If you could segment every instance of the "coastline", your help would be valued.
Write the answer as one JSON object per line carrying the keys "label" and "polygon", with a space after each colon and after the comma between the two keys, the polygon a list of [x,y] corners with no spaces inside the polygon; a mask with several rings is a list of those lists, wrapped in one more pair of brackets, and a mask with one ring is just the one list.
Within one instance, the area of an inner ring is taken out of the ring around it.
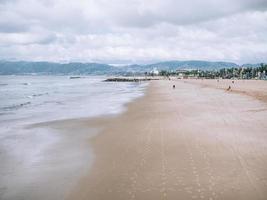
{"label": "coastline", "polygon": [[[239,91],[226,91],[224,87],[229,83],[230,79],[218,86],[215,80],[151,80],[143,95],[124,105],[124,112],[113,115],[104,115],[94,118],[82,118],[62,120],[40,123],[28,126],[29,130],[36,130],[43,129],[49,131],[49,135],[57,136],[60,139],[42,154],[45,158],[44,162],[35,161],[33,166],[25,171],[25,169],[20,170],[20,181],[18,185],[15,179],[9,181],[14,193],[13,198],[6,198],[1,195],[6,190],[0,188],[0,195],[3,199],[17,199],[24,197],[28,199],[82,199],[98,199],[102,200],[111,199],[146,199],[150,200],[163,199],[207,199],[211,200],[220,199],[264,199],[267,195],[267,148],[267,126],[265,122],[267,115],[267,107],[265,99],[257,96],[260,92],[260,97],[267,92],[266,82],[258,81],[254,84],[244,81],[235,83]],[[34,178],[37,182],[30,183]],[[171,88],[174,83],[176,88]]]}
{"label": "coastline", "polygon": [[[115,117],[121,113],[125,112],[127,103],[141,97],[146,89],[146,83],[103,83],[99,78],[75,80],[75,82],[71,82],[65,77],[60,77],[59,84],[61,88],[66,88],[59,95],[55,95],[55,90],[50,90],[46,93],[47,88],[45,84],[51,77],[46,77],[39,79],[30,77],[26,86],[19,83],[27,80],[15,79],[15,83],[8,81],[9,89],[14,85],[18,85],[24,87],[22,99],[27,92],[33,96],[26,97],[33,101],[28,108],[22,108],[12,115],[3,115],[2,127],[1,131],[0,154],[1,161],[0,168],[0,199],[7,200],[12,199],[26,199],[30,200],[41,199],[50,200],[65,199],[68,195],[71,188],[75,187],[78,181],[90,168],[94,160],[94,156],[93,149],[88,144],[88,140],[96,135],[101,129],[101,127],[87,122],[96,117],[103,119]],[[40,85],[45,87],[42,92],[37,89]],[[55,83],[58,77],[52,77]],[[64,106],[67,109],[57,109]],[[40,93],[44,93],[47,95],[37,95]],[[78,86],[83,84],[83,88]],[[50,103],[56,101],[56,104]],[[34,104],[38,104],[37,108]]]}
{"label": "coastline", "polygon": [[[242,95],[235,95],[211,88],[201,88],[196,85],[186,84],[181,81],[152,81],[149,86],[146,95],[129,104],[126,112],[114,118],[104,120],[99,119],[93,120],[96,125],[103,127],[99,134],[89,141],[96,157],[91,168],[70,193],[69,199],[175,199],[179,197],[183,199],[264,199],[267,195],[267,174],[265,170],[267,166],[267,157],[266,153],[267,137],[265,133],[267,128],[263,120],[267,118],[266,105]],[[171,89],[172,84],[176,84],[176,90]]]}

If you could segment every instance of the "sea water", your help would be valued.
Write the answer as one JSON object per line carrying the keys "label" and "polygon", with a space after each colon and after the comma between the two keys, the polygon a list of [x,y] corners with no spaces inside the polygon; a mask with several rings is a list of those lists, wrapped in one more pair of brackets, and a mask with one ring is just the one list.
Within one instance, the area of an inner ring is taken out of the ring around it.
{"label": "sea water", "polygon": [[115,115],[125,111],[125,105],[135,99],[142,96],[146,87],[147,83],[108,82],[104,82],[105,77],[101,77],[87,76],[75,79],[71,79],[67,76],[0,76],[0,199],[60,199],[65,198],[66,191],[76,183],[83,170],[87,170],[91,164],[93,159],[93,152],[85,145],[84,139],[96,133],[93,129],[88,129],[85,137],[80,134],[74,132],[69,134],[47,127],[27,128],[33,124],[53,121],[58,120],[98,117],[104,115]]}
{"label": "sea water", "polygon": [[92,117],[107,114],[113,114],[120,113],[126,103],[142,95],[145,84],[133,83],[103,82],[104,77],[84,77],[76,79],[71,79],[66,76],[0,76],[0,111],[1,121],[6,120],[24,120],[26,119],[32,122],[38,122],[43,121],[73,118],[88,117]]}

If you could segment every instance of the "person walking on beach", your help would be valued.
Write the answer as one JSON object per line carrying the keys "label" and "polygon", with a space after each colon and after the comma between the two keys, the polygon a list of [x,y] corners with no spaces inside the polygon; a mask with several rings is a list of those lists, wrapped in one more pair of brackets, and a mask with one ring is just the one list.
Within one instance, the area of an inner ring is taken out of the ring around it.
{"label": "person walking on beach", "polygon": [[173,85],[173,89],[175,89],[175,85]]}

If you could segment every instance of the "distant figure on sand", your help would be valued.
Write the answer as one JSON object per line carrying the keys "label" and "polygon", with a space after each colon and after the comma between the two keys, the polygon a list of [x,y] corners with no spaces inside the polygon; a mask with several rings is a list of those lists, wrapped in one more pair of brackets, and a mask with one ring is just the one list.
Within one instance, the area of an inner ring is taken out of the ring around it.
{"label": "distant figure on sand", "polygon": [[231,90],[231,87],[230,84],[227,90],[227,91]]}
{"label": "distant figure on sand", "polygon": [[231,82],[234,84],[234,81]]}
{"label": "distant figure on sand", "polygon": [[175,89],[175,85],[173,85],[173,89]]}

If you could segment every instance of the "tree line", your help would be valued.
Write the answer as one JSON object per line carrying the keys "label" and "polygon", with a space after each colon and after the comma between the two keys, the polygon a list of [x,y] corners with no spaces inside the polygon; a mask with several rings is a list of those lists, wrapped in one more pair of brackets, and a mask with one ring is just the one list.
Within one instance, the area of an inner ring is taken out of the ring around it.
{"label": "tree line", "polygon": [[214,79],[218,78],[229,79],[267,79],[267,64],[262,64],[258,67],[243,67],[235,68],[237,67],[229,68],[225,68],[217,70],[188,70],[183,72],[179,72],[179,70],[175,71],[169,71],[163,70],[159,72],[160,77],[161,76],[178,76],[182,74],[182,76],[187,77],[203,78]]}

